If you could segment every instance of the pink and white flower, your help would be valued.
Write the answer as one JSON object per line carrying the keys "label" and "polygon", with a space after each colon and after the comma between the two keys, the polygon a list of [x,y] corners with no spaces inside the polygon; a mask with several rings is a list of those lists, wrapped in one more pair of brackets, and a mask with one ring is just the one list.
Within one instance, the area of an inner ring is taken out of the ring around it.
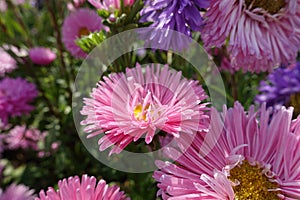
{"label": "pink and white flower", "polygon": [[[158,182],[159,191],[157,195],[162,195],[163,199],[227,199],[231,200],[238,199],[300,199],[300,173],[299,169],[300,163],[300,117],[296,120],[292,121],[293,108],[287,109],[283,107],[277,112],[272,114],[270,110],[266,110],[265,104],[258,112],[254,112],[254,107],[251,107],[247,114],[240,104],[236,103],[234,107],[229,109],[225,107],[221,117],[214,108],[211,112],[211,125],[207,134],[198,134],[193,141],[193,142],[180,158],[176,160],[176,165],[169,162],[157,161],[157,166],[161,169],[154,172],[154,177]],[[172,159],[183,152],[170,148],[165,151],[165,155]],[[183,146],[190,143],[191,138],[187,135],[179,141]]]}
{"label": "pink and white flower", "polygon": [[199,130],[207,129],[206,119],[208,118],[207,111],[207,104],[202,102],[208,97],[197,81],[182,78],[181,72],[172,71],[167,65],[163,67],[154,64],[142,69],[139,64],[134,68],[127,68],[125,73],[113,73],[98,83],[97,88],[94,88],[90,98],[84,98],[84,106],[81,112],[82,115],[87,115],[86,119],[82,121],[82,125],[87,125],[84,130],[88,135],[89,138],[105,133],[105,134],[99,141],[100,149],[98,150],[102,151],[115,144],[115,146],[110,153],[120,153],[129,143],[137,141],[145,134],[145,142],[149,145],[157,131],[161,130],[178,138],[182,134],[194,134]]}

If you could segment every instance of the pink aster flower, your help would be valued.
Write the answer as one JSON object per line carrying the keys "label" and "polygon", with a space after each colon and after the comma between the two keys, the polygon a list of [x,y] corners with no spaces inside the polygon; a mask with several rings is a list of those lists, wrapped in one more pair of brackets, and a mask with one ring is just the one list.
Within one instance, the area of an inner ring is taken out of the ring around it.
{"label": "pink aster flower", "polygon": [[86,8],[82,8],[77,10],[76,10],[67,17],[64,21],[62,28],[62,39],[64,43],[67,50],[74,56],[79,58],[80,57],[84,58],[87,54],[78,46],[75,44],[76,39],[86,35],[88,35],[92,32],[101,31],[104,27],[101,22],[102,20],[95,11]]}
{"label": "pink aster flower", "polygon": [[[300,173],[299,169],[300,163],[300,118],[294,121],[292,121],[293,108],[287,109],[283,107],[277,112],[273,114],[263,106],[259,112],[255,113],[252,106],[247,114],[239,103],[236,103],[234,108],[228,109],[225,107],[221,117],[214,108],[211,112],[211,126],[207,134],[201,134],[197,135],[187,150],[180,158],[176,160],[176,165],[169,162],[157,161],[157,166],[161,169],[154,173],[154,177],[158,182],[159,191],[157,195],[162,195],[163,199],[226,199],[230,200],[239,199],[300,199]],[[182,152],[175,149],[169,148],[165,153],[171,160]],[[184,146],[191,140],[187,137],[181,139],[180,143]]]}
{"label": "pink aster flower", "polygon": [[220,47],[228,42],[228,49],[232,57],[232,66],[236,69],[242,69],[245,71],[257,71],[255,72],[270,70],[281,63],[287,63],[295,61],[300,45],[300,0],[277,0],[272,1],[262,0],[258,1],[252,0],[213,0],[210,7],[205,15],[206,19],[206,24],[202,33],[202,38],[206,46],[211,47],[215,46]]}
{"label": "pink aster flower", "polygon": [[[98,9],[102,9],[106,10],[111,11],[118,9],[120,9],[121,4],[121,0],[88,0],[94,7]],[[135,0],[123,0],[124,6],[130,6],[134,4]]]}
{"label": "pink aster flower", "polygon": [[17,68],[17,62],[5,51],[1,48],[0,49],[0,76],[4,76],[6,72],[7,73],[8,73],[12,71]]}
{"label": "pink aster flower", "polygon": [[30,190],[27,186],[23,185],[20,185],[12,184],[4,191],[6,192],[2,192],[1,188],[0,191],[0,200],[34,200],[35,196],[34,195],[34,190]]}
{"label": "pink aster flower", "polygon": [[27,129],[26,126],[16,126],[7,134],[5,138],[5,142],[7,143],[7,148],[11,150],[18,149],[31,149],[37,151],[39,150],[38,143],[40,142],[44,142],[45,137],[47,136],[47,132],[42,132],[36,129]]}
{"label": "pink aster flower", "polygon": [[43,47],[35,47],[29,50],[29,56],[33,63],[40,65],[47,65],[51,63],[56,59],[56,55],[51,49]]}
{"label": "pink aster flower", "polygon": [[204,91],[197,81],[189,80],[182,78],[181,72],[172,71],[166,64],[162,69],[160,65],[153,65],[145,67],[145,74],[139,64],[134,68],[127,68],[125,73],[111,74],[98,83],[98,87],[92,90],[91,98],[84,98],[85,105],[80,113],[87,116],[86,120],[82,121],[82,125],[87,125],[83,131],[89,133],[88,138],[104,133],[106,134],[99,140],[100,149],[98,150],[102,151],[113,145],[116,145],[109,154],[120,153],[129,143],[134,142],[146,134],[145,141],[148,145],[152,140],[156,131],[160,130],[179,138],[181,133],[188,134],[194,134],[197,130],[208,128],[204,120],[208,117],[205,112],[208,109],[205,103],[200,103],[207,97]]}
{"label": "pink aster flower", "polygon": [[119,187],[115,186],[108,186],[104,180],[101,180],[97,183],[96,177],[90,177],[84,174],[81,179],[77,176],[66,179],[60,180],[58,183],[58,190],[56,191],[50,187],[46,193],[42,190],[39,194],[39,198],[34,199],[37,200],[100,200],[104,199],[115,200],[130,200],[125,196],[124,192],[120,191]]}
{"label": "pink aster flower", "polygon": [[19,78],[14,79],[12,78],[7,78],[9,77],[2,79],[0,82],[0,124],[5,125],[6,125],[9,117],[19,116],[23,114],[27,114],[35,108],[29,104],[29,103],[33,101],[33,99],[37,97],[38,93],[38,92],[35,85],[26,81],[25,79]]}

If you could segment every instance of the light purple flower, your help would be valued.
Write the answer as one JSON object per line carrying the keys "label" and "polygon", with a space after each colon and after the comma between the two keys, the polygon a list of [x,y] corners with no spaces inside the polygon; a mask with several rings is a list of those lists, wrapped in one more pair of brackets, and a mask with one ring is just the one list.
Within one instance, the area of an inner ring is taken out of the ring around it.
{"label": "light purple flower", "polygon": [[177,31],[190,37],[193,31],[200,31],[203,25],[202,16],[200,13],[200,9],[207,8],[209,5],[210,0],[146,0],[145,5],[141,13],[141,22],[154,22],[149,26],[156,29],[148,35],[148,40],[155,44],[163,45],[165,47],[174,49],[179,50],[186,48],[188,42],[181,37],[178,38],[177,33],[175,36],[168,31],[169,30]]}

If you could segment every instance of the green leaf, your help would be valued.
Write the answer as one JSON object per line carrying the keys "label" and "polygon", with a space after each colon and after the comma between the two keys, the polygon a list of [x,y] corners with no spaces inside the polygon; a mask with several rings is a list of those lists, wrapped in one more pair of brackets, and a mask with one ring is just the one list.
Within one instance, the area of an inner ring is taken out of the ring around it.
{"label": "green leaf", "polygon": [[105,35],[104,31],[100,31],[102,32],[96,32],[92,33],[87,36],[83,36],[83,37],[76,40],[76,44],[84,51],[87,53],[91,52],[92,50],[106,39],[106,35]]}

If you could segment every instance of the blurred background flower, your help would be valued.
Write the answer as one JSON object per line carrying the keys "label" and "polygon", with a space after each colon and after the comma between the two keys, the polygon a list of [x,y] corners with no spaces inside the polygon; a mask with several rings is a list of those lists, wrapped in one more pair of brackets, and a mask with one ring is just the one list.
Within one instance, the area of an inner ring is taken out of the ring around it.
{"label": "blurred background flower", "polygon": [[80,47],[76,45],[75,40],[83,36],[86,36],[93,32],[103,30],[103,26],[101,22],[101,18],[98,16],[96,12],[90,9],[86,8],[82,8],[77,10],[76,10],[69,15],[69,16],[65,18],[62,28],[62,39],[68,51],[75,57],[79,58],[83,58],[88,55],[80,48]]}
{"label": "blurred background flower", "polygon": [[29,56],[33,63],[40,65],[47,65],[51,63],[56,59],[56,55],[51,49],[43,47],[33,47],[35,48],[31,48],[29,52]]}
{"label": "blurred background flower", "polygon": [[24,79],[20,78],[20,77],[15,79],[6,77],[0,81],[0,118],[3,124],[7,124],[8,120],[10,117],[19,116],[23,114],[27,114],[34,109],[34,106],[30,105],[31,102],[38,96],[38,92],[36,86],[32,83],[30,83]]}
{"label": "blurred background flower", "polygon": [[17,63],[14,58],[10,56],[11,55],[6,52],[6,51],[1,48],[0,49],[0,77],[5,75],[5,74],[10,72],[17,68]]}
{"label": "blurred background flower", "polygon": [[276,69],[270,74],[268,76],[266,80],[261,81],[258,89],[260,92],[255,99],[258,104],[262,104],[266,102],[267,107],[274,107],[276,110],[282,106],[293,106],[295,110],[294,111],[296,117],[300,112],[300,62],[296,63],[298,64],[293,64],[288,67],[283,66]]}

